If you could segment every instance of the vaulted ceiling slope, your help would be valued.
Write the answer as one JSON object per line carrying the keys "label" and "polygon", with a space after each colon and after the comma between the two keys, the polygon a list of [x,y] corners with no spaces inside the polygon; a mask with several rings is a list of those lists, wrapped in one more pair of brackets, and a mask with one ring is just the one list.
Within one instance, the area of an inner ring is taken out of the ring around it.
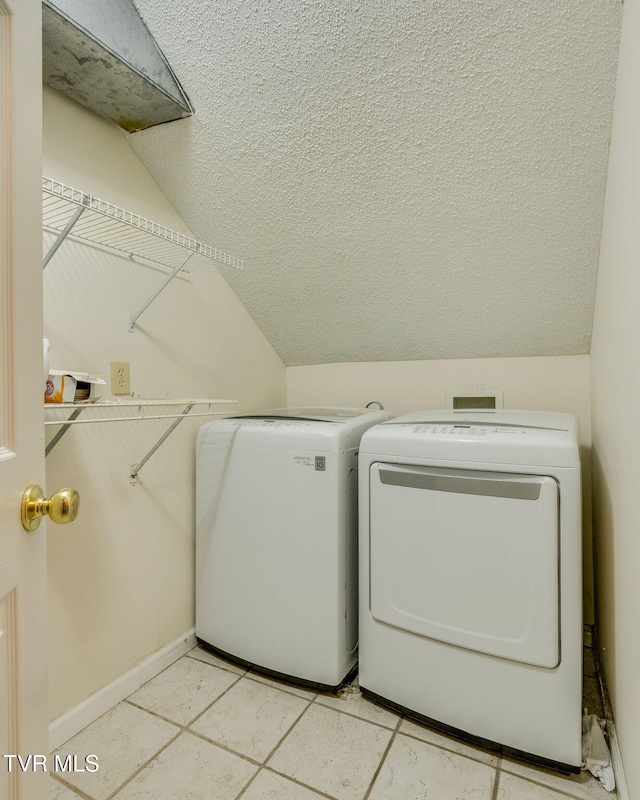
{"label": "vaulted ceiling slope", "polygon": [[130,143],[197,236],[245,260],[245,272],[224,271],[225,277],[288,366],[328,362],[583,354],[589,351],[621,14],[620,0],[197,0],[136,0],[136,5],[195,106],[195,117],[129,135]]}

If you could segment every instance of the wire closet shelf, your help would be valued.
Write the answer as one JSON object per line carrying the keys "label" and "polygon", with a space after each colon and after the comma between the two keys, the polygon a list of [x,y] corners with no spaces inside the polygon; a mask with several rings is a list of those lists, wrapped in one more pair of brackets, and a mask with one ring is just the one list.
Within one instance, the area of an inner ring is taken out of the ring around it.
{"label": "wire closet shelf", "polygon": [[45,267],[65,237],[73,230],[73,237],[91,243],[96,243],[119,251],[129,256],[137,256],[172,269],[177,268],[184,259],[186,250],[191,258],[188,271],[210,268],[212,260],[242,271],[244,265],[242,260],[157,223],[53,179],[43,176],[43,227],[49,231],[63,237],[45,257]]}
{"label": "wire closet shelf", "polygon": [[[221,416],[228,416],[230,412],[213,410],[218,405],[237,404],[238,400],[218,399],[189,399],[167,398],[151,399],[134,397],[125,399],[104,400],[82,403],[45,404],[45,426],[59,426],[58,430],[45,448],[45,455],[49,455],[72,425],[83,424],[148,420],[174,420],[170,426],[141,460],[136,464],[131,466],[130,481],[134,486],[138,481],[138,473],[156,451],[186,417]],[[205,406],[207,410],[191,412],[197,406]],[[171,411],[170,406],[183,408],[179,411]]]}

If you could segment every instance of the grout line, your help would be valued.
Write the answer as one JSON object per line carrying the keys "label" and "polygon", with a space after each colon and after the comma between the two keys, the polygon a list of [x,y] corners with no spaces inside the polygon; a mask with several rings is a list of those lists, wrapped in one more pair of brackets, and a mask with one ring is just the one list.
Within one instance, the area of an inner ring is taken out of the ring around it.
{"label": "grout line", "polygon": [[235,800],[239,800],[245,794],[247,790],[255,780],[262,770],[263,768],[260,766],[241,790],[239,794],[236,796]]}
{"label": "grout line", "polygon": [[[188,733],[257,767],[255,772],[234,799],[239,800],[257,778],[262,770],[266,770],[330,800],[336,800],[335,797],[266,765],[268,763],[313,704],[392,732],[391,737],[362,799],[368,800],[394,741],[399,733],[404,716],[398,714],[394,728],[367,719],[349,711],[322,704],[322,698],[326,695],[316,692],[310,699],[288,690],[289,686],[285,684],[283,689],[274,679],[256,679],[250,671],[240,674],[192,657],[188,653],[183,656],[223,671],[235,678],[229,686],[190,721],[183,725],[156,712],[139,705],[127,697],[122,701],[177,728],[176,734],[139,767],[104,800],[110,800],[132,781],[184,733]],[[238,752],[191,729],[193,725],[223,697],[244,678],[308,702],[262,763],[242,753]],[[463,754],[403,731],[402,735],[433,747],[477,762],[487,766],[492,766],[471,755]],[[499,757],[495,772],[494,782],[490,800],[496,800],[502,771],[509,773],[509,769],[504,769],[502,759]],[[513,773],[517,777],[575,800],[580,800],[568,790],[558,789]],[[85,800],[95,800],[92,796],[55,775],[52,776],[64,786],[77,793]]]}
{"label": "grout line", "polygon": [[392,734],[390,740],[374,773],[370,783],[362,799],[363,800],[367,800],[379,775],[388,754],[398,734],[396,729]]}
{"label": "grout line", "polygon": [[341,709],[335,708],[332,706],[326,705],[318,701],[314,701],[316,704],[328,709],[336,711],[336,712],[371,724],[384,729],[393,731],[397,729],[401,717],[399,717],[399,721],[396,722],[393,727],[390,725],[385,725],[381,723],[372,721],[353,712]]}
{"label": "grout line", "polygon": [[493,787],[491,796],[491,800],[497,800],[501,771],[502,758],[499,758],[495,773]]}
{"label": "grout line", "polygon": [[[188,728],[234,686],[241,680],[243,676],[237,676],[237,679],[231,684],[202,711],[192,720],[186,724],[182,725],[155,712],[139,705],[127,698],[123,701],[134,707],[159,719],[169,723],[178,728],[177,733],[161,748],[148,759],[136,770],[112,793],[104,800],[110,800],[136,777],[145,768],[172,744],[176,741],[179,736],[186,732],[197,735]],[[234,753],[234,751],[229,751],[244,758],[252,763],[256,763],[244,756]],[[205,737],[200,736],[199,738],[208,741]],[[211,742],[209,743],[219,746],[217,743]],[[228,673],[235,676],[235,673]],[[215,666],[210,664],[206,666]]]}
{"label": "grout line", "polygon": [[262,767],[262,763],[251,757],[231,748],[223,743],[211,739],[204,734],[192,730],[186,729],[183,732],[194,736],[207,743],[215,746],[222,750],[240,758],[257,767]]}
{"label": "grout line", "polygon": [[[208,665],[213,666],[233,674],[240,674],[236,671],[242,668],[234,664],[228,664],[222,658],[217,657],[221,663],[219,664],[214,664],[202,658],[200,658],[191,654],[196,650],[201,650],[198,645],[188,652],[184,654],[184,656]],[[247,675],[250,671],[249,669],[245,669],[241,674],[243,676]],[[207,651],[202,650],[201,652],[207,653]]]}
{"label": "grout line", "polygon": [[113,797],[134,779],[134,778],[172,744],[173,744],[183,732],[183,730],[179,730],[172,738],[151,757],[148,759],[136,770],[121,784],[104,799],[107,800],[112,800]]}
{"label": "grout line", "polygon": [[265,766],[267,763],[273,756],[294,728],[305,714],[312,704],[312,700],[307,703],[307,704],[291,725],[277,743],[274,748],[270,751],[269,755],[265,758],[264,762]]}
{"label": "grout line", "polygon": [[292,776],[282,772],[272,767],[266,766],[263,769],[281,777],[295,784],[313,792],[316,794],[329,800],[338,800],[335,796],[327,793],[319,789],[304,783]]}
{"label": "grout line", "polygon": [[179,728],[180,730],[184,730],[185,726],[170,719],[154,711],[144,707],[132,701],[127,698],[120,702],[127,704],[139,710],[143,711],[152,716],[164,722],[169,723],[175,727]]}
{"label": "grout line", "polygon": [[[128,699],[123,701],[142,711],[179,728],[178,732],[169,743],[173,742],[181,733],[188,733],[206,742],[242,759],[259,768],[256,773],[258,773],[263,764],[247,755],[235,750],[192,729],[192,725],[196,723],[205,713],[246,676],[230,673],[238,678],[214,700],[194,718],[184,725],[177,723],[169,718],[141,706]],[[269,759],[280,745],[308,708],[312,701],[308,700],[306,706],[287,730],[276,746],[267,756],[265,761]],[[147,765],[165,748],[161,748],[142,768]],[[298,695],[290,695],[302,700],[307,700]],[[139,769],[127,782],[140,772]],[[118,790],[122,789],[123,784]]]}
{"label": "grout line", "polygon": [[[473,761],[491,767],[496,768],[495,766],[482,759],[471,754],[462,753],[451,748],[421,738],[413,734],[402,731],[398,731],[401,735],[421,742],[436,748]],[[489,750],[483,750],[480,748],[475,748],[480,752],[495,756],[499,758],[499,755]],[[461,740],[460,743],[468,747],[473,747],[475,746]],[[411,723],[416,721],[406,718]],[[431,730],[429,727],[424,729]],[[435,730],[434,733],[440,733]]]}
{"label": "grout line", "polygon": [[[501,773],[503,772],[517,778],[537,786],[544,788],[549,791],[558,793],[564,797],[568,797],[574,800],[585,800],[586,796],[583,794],[573,794],[569,788],[560,788],[522,775],[511,771],[503,766],[501,766]],[[561,780],[564,777],[558,772],[558,776]]]}
{"label": "grout line", "polygon": [[[314,787],[303,783],[292,776],[280,772],[272,767],[267,767],[266,763],[274,754],[294,728],[311,705],[313,701],[310,699],[305,707],[283,735],[275,746],[266,757],[263,764],[244,754],[234,750],[220,743],[210,739],[205,735],[186,729],[184,732],[190,733],[205,741],[247,761],[258,768],[255,773],[236,798],[238,800],[242,797],[261,771],[266,770],[280,776],[317,794],[330,800],[337,800],[334,796],[329,795]],[[305,699],[298,696],[299,699]]]}
{"label": "grout line", "polygon": [[217,700],[212,703],[199,715],[186,725],[180,725],[156,713],[135,704],[130,701],[126,700],[124,701],[145,712],[163,721],[168,722],[179,728],[179,733],[188,733],[204,741],[241,758],[256,766],[262,766],[260,762],[246,755],[208,737],[204,734],[192,729],[190,726],[198,720]]}
{"label": "grout line", "polygon": [[[185,730],[200,738],[218,746],[255,764],[262,766],[270,758],[302,716],[310,705],[312,701],[297,695],[290,695],[307,703],[300,713],[278,742],[276,746],[272,749],[262,762],[257,761],[220,743],[210,739],[204,734],[199,733],[190,727],[196,722],[232,688],[237,685],[243,676],[239,676],[238,680],[233,683],[225,692],[212,703],[200,714],[185,727]],[[253,683],[260,683],[267,688],[273,688],[278,692],[278,688],[256,681]]]}
{"label": "grout line", "polygon": [[51,771],[50,775],[62,785],[77,794],[83,800],[95,800],[95,798],[76,787],[72,784],[58,777],[58,773],[52,772]]}
{"label": "grout line", "polygon": [[[192,725],[225,694],[234,686],[239,682],[237,681],[228,689],[189,724],[183,727],[183,731],[195,736],[204,741],[220,748],[247,761],[252,764],[261,768],[272,755],[303,715],[312,702],[308,700],[306,705],[278,742],[275,748],[273,748],[265,758],[263,763],[239,751],[235,750],[220,742],[210,738],[205,734],[192,729]],[[305,701],[305,698],[294,695],[299,700]],[[273,688],[268,686],[266,688]]]}
{"label": "grout line", "polygon": [[[126,698],[120,702],[125,702],[162,720],[170,723],[184,730],[185,730],[198,719],[215,703],[240,681],[245,676],[226,670],[222,670],[227,674],[232,675],[236,678],[228,687],[207,706],[191,720],[184,724],[175,721],[159,713],[140,705],[134,701],[130,699],[134,694],[157,677],[156,676]],[[198,659],[190,659],[210,667],[217,668],[215,665],[209,664]],[[174,662],[157,675],[161,675],[165,671],[178,662]],[[180,658],[188,657],[187,653]]]}
{"label": "grout line", "polygon": [[298,687],[293,687],[283,682],[282,683],[261,674],[249,671],[243,676],[248,679],[266,686],[270,686],[288,694],[290,694],[299,698],[313,702],[319,693],[301,686],[299,689],[313,696],[310,698],[304,696],[296,693],[293,689]]}
{"label": "grout line", "polygon": [[[418,725],[416,721],[401,715],[397,715],[397,720],[394,728],[375,722],[342,709],[336,709],[332,706],[327,706],[321,703],[318,698],[323,696],[319,694],[313,701],[316,705],[320,705],[343,714],[377,726],[387,730],[391,730],[413,739],[427,744],[458,756],[463,757],[486,766],[492,767],[493,765],[482,759],[471,754],[461,753],[449,747],[434,743],[407,732],[399,730],[403,719]],[[475,748],[478,752],[487,753],[492,756],[496,754],[491,751],[480,748]],[[464,742],[460,742],[471,748],[475,746]],[[431,729],[425,726],[425,730],[431,730]],[[364,700],[369,701],[363,697]]]}
{"label": "grout line", "polygon": [[[184,725],[184,729],[188,729],[198,720],[214,705],[242,680],[243,676],[236,676],[236,680],[232,682],[229,686],[190,721]],[[228,673],[234,675],[236,673]]]}

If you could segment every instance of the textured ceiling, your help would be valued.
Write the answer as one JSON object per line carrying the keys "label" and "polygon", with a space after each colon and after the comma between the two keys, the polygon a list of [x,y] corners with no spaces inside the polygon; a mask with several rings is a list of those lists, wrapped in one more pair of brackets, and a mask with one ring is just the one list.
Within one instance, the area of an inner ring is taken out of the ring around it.
{"label": "textured ceiling", "polygon": [[197,237],[245,259],[245,272],[223,271],[226,278],[287,365],[327,362],[580,354],[589,352],[621,12],[618,0],[187,0],[136,0],[136,5],[195,107],[195,117],[129,135],[131,144]]}

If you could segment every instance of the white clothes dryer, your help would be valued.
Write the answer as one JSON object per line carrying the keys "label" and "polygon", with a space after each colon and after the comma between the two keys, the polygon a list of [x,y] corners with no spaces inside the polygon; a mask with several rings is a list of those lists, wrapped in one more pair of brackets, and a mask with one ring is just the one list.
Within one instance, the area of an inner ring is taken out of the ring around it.
{"label": "white clothes dryer", "polygon": [[225,656],[268,673],[326,689],[340,687],[357,663],[357,540],[357,453],[363,431],[392,417],[387,411],[345,408],[289,408],[214,421],[199,428],[196,455],[196,634],[199,640]]}
{"label": "white clothes dryer", "polygon": [[571,415],[503,410],[490,412],[448,411],[408,414],[372,428],[362,437],[360,454],[360,686],[365,695],[435,727],[495,749],[566,772],[579,772],[581,761],[582,643],[581,489],[577,419]]}

